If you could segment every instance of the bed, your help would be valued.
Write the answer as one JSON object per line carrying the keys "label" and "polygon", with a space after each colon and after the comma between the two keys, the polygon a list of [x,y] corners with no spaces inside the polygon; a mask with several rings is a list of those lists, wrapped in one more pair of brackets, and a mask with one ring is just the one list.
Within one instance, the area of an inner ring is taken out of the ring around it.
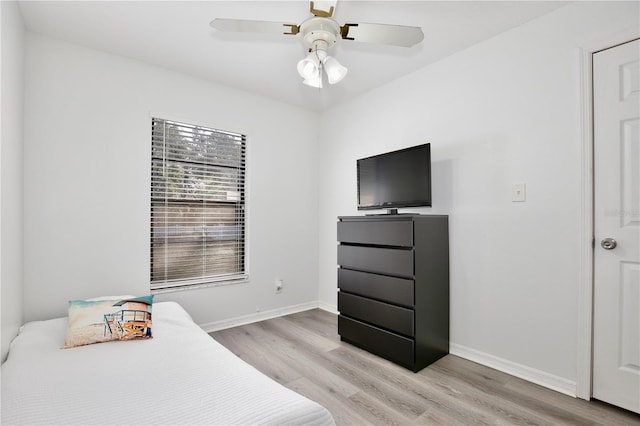
{"label": "bed", "polygon": [[67,317],[26,323],[11,344],[8,358],[1,368],[1,421],[2,425],[23,424],[69,425],[74,424],[127,424],[235,425],[256,424],[291,425],[295,424],[316,425],[334,424],[332,416],[324,407],[277,383],[240,359],[200,329],[181,306],[173,302],[153,303],[153,338],[133,341],[119,341],[62,349],[68,322]]}

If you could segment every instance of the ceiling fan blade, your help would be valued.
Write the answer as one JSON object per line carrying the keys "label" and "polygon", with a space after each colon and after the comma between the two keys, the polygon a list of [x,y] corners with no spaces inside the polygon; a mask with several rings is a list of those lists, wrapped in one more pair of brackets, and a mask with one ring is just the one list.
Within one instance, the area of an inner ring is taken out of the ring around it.
{"label": "ceiling fan blade", "polygon": [[227,32],[237,32],[260,33],[295,35],[299,33],[299,26],[296,24],[292,24],[268,21],[262,21],[235,19],[217,18],[210,22],[210,26],[220,31]]}
{"label": "ceiling fan blade", "polygon": [[420,27],[416,27],[384,24],[358,23],[347,23],[341,27],[341,35],[343,39],[371,43],[384,44],[405,47],[410,47],[420,42],[424,39],[424,35]]}

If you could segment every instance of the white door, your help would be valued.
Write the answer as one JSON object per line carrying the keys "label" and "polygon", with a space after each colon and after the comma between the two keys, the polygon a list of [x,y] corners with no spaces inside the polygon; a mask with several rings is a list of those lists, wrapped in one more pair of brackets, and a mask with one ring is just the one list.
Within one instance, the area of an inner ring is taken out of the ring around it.
{"label": "white door", "polygon": [[593,397],[635,412],[640,413],[640,40],[636,40],[593,54],[594,148],[594,280]]}

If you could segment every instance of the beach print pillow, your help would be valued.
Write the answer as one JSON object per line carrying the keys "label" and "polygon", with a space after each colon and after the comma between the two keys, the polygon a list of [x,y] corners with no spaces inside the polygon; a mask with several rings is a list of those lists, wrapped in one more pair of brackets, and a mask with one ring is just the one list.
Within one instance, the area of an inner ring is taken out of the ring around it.
{"label": "beach print pillow", "polygon": [[116,340],[127,340],[151,338],[153,294],[148,296],[106,300],[101,298],[90,300],[77,300],[69,301],[68,314],[68,328],[63,348],[67,348]]}

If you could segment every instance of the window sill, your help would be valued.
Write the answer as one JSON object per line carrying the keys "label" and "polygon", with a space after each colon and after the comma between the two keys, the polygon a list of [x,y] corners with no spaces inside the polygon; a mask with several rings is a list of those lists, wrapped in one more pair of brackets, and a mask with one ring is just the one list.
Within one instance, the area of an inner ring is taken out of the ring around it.
{"label": "window sill", "polygon": [[249,281],[248,275],[242,276],[244,277],[216,281],[196,283],[190,284],[190,283],[170,285],[166,287],[151,289],[151,294],[160,294],[192,290],[213,287],[224,286],[245,283]]}

